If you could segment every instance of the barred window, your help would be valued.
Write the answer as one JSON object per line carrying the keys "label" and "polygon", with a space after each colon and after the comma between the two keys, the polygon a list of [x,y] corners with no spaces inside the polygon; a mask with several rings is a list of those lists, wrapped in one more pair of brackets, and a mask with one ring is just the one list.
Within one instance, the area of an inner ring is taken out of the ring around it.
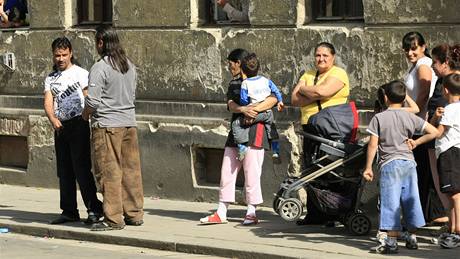
{"label": "barred window", "polygon": [[314,20],[319,21],[324,21],[357,20],[363,20],[363,5],[362,0],[312,0],[312,6],[313,16]]}
{"label": "barred window", "polygon": [[78,0],[78,23],[81,25],[89,24],[112,23],[112,0]]}

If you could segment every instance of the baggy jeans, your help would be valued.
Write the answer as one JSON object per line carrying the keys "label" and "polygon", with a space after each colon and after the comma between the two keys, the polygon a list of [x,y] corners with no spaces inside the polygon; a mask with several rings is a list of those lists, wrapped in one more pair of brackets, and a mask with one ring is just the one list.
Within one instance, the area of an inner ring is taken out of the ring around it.
{"label": "baggy jeans", "polygon": [[138,221],[143,219],[143,191],[139,149],[138,144],[137,129],[134,127],[117,127],[109,128],[93,128],[92,140],[94,151],[94,157],[95,175],[101,187],[103,198],[104,221],[111,226],[123,227],[125,225],[124,220]]}

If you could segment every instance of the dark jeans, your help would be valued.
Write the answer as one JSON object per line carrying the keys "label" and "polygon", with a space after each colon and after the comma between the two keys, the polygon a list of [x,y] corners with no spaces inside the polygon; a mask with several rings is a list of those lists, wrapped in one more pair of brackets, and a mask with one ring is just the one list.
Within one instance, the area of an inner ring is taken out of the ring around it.
{"label": "dark jeans", "polygon": [[57,165],[57,174],[59,178],[60,192],[60,207],[63,211],[62,214],[71,217],[79,217],[77,206],[77,191],[76,182],[78,182],[81,194],[87,210],[98,214],[102,214],[102,203],[97,199],[95,181],[91,169],[90,133],[89,123],[78,116],[68,121],[62,122],[63,128],[55,132],[55,145]]}

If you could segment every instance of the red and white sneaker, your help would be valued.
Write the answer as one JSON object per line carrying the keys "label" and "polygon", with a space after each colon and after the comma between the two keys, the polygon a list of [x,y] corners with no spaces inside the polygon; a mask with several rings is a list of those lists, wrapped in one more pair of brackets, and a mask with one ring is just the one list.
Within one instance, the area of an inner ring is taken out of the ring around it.
{"label": "red and white sneaker", "polygon": [[217,213],[216,211],[215,213],[206,217],[200,219],[200,223],[203,225],[218,224],[225,224],[229,222],[226,220],[221,220],[221,219]]}
{"label": "red and white sneaker", "polygon": [[242,221],[242,225],[247,226],[251,225],[255,225],[259,222],[257,217],[254,215],[246,215],[243,222]]}

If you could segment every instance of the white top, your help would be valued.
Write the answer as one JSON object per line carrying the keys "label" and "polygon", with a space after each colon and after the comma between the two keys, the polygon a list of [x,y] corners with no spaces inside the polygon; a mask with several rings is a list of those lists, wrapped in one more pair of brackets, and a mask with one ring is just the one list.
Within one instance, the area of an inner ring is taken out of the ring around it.
{"label": "white top", "polygon": [[440,121],[441,125],[447,126],[447,130],[446,130],[441,138],[436,139],[435,146],[436,155],[438,158],[440,154],[446,151],[452,147],[460,148],[460,102],[448,104],[445,108],[444,113]]}
{"label": "white top", "polygon": [[48,75],[44,83],[45,92],[50,91],[53,96],[54,104],[54,112],[57,118],[61,121],[65,121],[77,116],[81,115],[84,107],[84,98],[83,91],[88,85],[88,71],[76,65],[72,65],[71,67],[63,71],[55,71]]}
{"label": "white top", "polygon": [[432,75],[429,96],[426,103],[424,107],[419,107],[420,111],[419,116],[425,118],[427,111],[427,106],[428,100],[433,94],[435,86],[437,79],[437,77],[431,67],[432,63],[432,59],[426,56],[419,59],[415,65],[415,67],[411,67],[406,76],[404,81],[407,87],[407,92],[410,97],[416,102],[420,88],[420,84],[418,78],[418,70],[421,65],[425,65],[429,67],[431,71]]}

